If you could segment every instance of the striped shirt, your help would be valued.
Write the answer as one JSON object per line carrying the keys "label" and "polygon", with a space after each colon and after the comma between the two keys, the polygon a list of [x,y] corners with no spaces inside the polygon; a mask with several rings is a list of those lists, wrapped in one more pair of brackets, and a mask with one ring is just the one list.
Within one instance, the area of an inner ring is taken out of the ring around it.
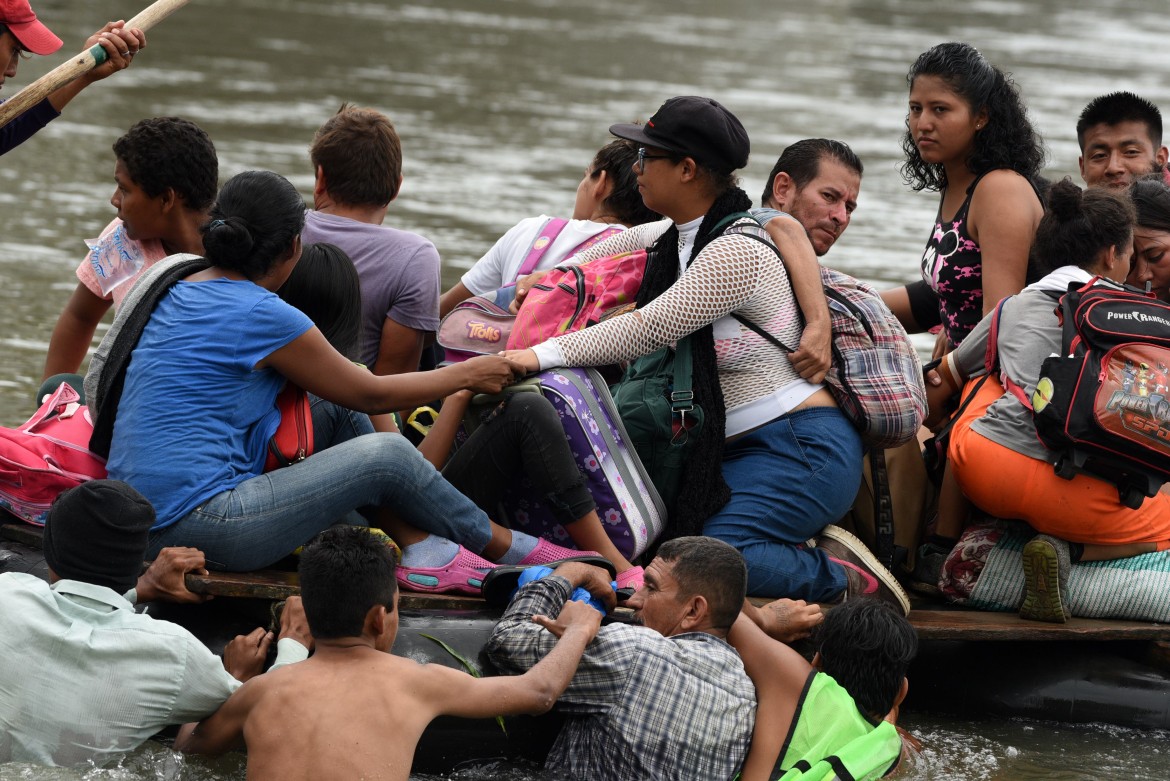
{"label": "striped shirt", "polygon": [[[586,650],[572,682],[558,702],[558,709],[568,718],[549,755],[546,768],[566,776],[599,781],[729,779],[737,772],[746,755],[755,719],[755,690],[736,651],[722,639],[700,631],[665,637],[653,630],[615,623],[604,626]],[[565,578],[549,576],[525,586],[513,600],[485,649],[493,662],[503,673],[518,674],[530,669],[554,647],[557,638],[530,620],[533,614],[556,616],[573,591]]]}

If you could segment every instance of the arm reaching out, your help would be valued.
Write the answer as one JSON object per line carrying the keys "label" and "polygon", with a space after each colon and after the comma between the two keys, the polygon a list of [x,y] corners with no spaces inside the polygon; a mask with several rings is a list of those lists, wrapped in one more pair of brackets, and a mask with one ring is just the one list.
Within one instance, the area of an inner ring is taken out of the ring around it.
{"label": "arm reaching out", "polygon": [[757,711],[751,746],[740,777],[742,781],[769,781],[791,724],[800,695],[813,669],[800,655],[786,645],[771,639],[742,611],[728,635],[728,642],[739,652],[747,672],[756,687],[757,697]]}
{"label": "arm reaching out", "polygon": [[451,715],[469,718],[482,718],[500,715],[541,714],[550,710],[572,679],[585,648],[597,634],[602,616],[597,610],[581,602],[570,601],[565,603],[555,621],[545,616],[534,616],[532,620],[550,631],[559,638],[554,648],[540,661],[523,675],[482,678],[467,681],[465,674],[443,667],[427,665],[428,677],[426,685],[435,691],[423,693],[437,704],[437,715]]}

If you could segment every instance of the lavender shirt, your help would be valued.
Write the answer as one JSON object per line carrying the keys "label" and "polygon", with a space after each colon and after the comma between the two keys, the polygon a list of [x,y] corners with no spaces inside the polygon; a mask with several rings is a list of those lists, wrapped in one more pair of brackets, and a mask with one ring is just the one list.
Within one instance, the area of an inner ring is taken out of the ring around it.
{"label": "lavender shirt", "polygon": [[405,231],[308,210],[302,240],[306,243],[328,242],[344,250],[354,262],[360,280],[362,299],[360,361],[372,369],[378,355],[383,326],[388,318],[403,326],[424,332],[436,332],[439,323],[440,259],[435,246],[424,237]]}

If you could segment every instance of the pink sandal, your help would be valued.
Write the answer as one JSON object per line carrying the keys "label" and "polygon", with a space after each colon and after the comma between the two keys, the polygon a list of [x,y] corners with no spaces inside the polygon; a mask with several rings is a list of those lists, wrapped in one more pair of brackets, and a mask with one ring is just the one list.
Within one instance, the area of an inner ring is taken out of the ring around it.
{"label": "pink sandal", "polygon": [[644,568],[636,566],[620,573],[616,576],[616,585],[619,590],[625,589],[629,589],[634,592],[642,588],[644,581]]}
{"label": "pink sandal", "polygon": [[496,565],[494,564],[460,546],[454,559],[444,566],[432,568],[397,566],[396,577],[401,588],[411,591],[434,593],[460,593],[480,596],[484,575]]}
{"label": "pink sandal", "polygon": [[601,556],[593,551],[583,551],[561,547],[543,538],[539,538],[537,547],[518,563],[523,566],[536,565],[543,565],[581,556]]}

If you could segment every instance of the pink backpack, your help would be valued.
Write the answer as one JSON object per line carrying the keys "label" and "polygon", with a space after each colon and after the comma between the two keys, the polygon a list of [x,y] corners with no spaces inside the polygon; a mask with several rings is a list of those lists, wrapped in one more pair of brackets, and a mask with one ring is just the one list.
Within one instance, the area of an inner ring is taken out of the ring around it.
{"label": "pink backpack", "polygon": [[647,254],[645,248],[609,256],[579,265],[561,265],[554,268],[528,292],[519,311],[507,344],[507,349],[525,349],[553,337],[576,331],[598,322],[605,312],[615,307],[635,301],[646,268]]}
{"label": "pink backpack", "polygon": [[29,420],[17,429],[0,428],[0,507],[27,522],[43,525],[51,504],[60,493],[90,480],[106,478],[105,461],[87,449],[93,426],[87,407],[79,405],[80,395],[69,385],[63,382]]}

